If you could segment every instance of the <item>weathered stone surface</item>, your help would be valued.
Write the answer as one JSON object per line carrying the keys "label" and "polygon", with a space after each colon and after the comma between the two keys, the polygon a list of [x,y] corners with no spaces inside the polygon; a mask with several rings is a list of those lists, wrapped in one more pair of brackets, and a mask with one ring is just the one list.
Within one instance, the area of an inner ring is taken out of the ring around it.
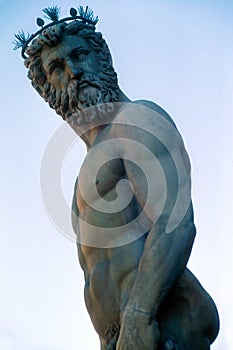
{"label": "weathered stone surface", "polygon": [[[218,314],[213,301],[194,276],[186,267],[195,236],[195,229],[190,191],[190,165],[182,139],[174,123],[164,110],[152,102],[146,101],[130,101],[119,87],[116,74],[113,68],[110,52],[100,33],[96,33],[93,26],[76,21],[69,24],[57,24],[45,30],[26,50],[28,57],[25,61],[33,86],[57,113],[63,117],[80,136],[87,145],[87,155],[76,183],[73,204],[73,225],[78,237],[78,251],[80,263],[85,275],[85,299],[87,308],[93,324],[100,338],[101,349],[134,350],[151,349],[208,350],[218,332]],[[127,225],[136,218],[140,218],[134,226]],[[167,233],[169,221],[172,229]],[[101,233],[105,238],[101,241]]]}

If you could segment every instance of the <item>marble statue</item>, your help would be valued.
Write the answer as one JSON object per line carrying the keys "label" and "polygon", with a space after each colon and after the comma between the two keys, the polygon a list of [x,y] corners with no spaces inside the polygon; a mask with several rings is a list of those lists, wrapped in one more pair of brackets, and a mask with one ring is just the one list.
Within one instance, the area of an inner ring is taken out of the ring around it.
{"label": "marble statue", "polygon": [[[18,40],[18,46],[22,46],[25,65],[28,69],[28,76],[33,86],[44,100],[78,133],[87,146],[87,155],[75,185],[73,204],[73,226],[78,238],[77,243],[79,260],[85,276],[85,303],[93,325],[100,338],[101,350],[166,350],[208,350],[218,334],[219,322],[217,310],[213,300],[186,266],[191,252],[195,236],[195,229],[191,199],[185,212],[170,233],[165,232],[176,198],[178,188],[185,197],[190,197],[190,164],[182,139],[173,121],[165,111],[153,102],[143,100],[131,101],[120,89],[109,49],[101,34],[95,30],[96,20],[89,8],[70,11],[71,17],[59,21],[56,7],[45,9],[53,21],[45,27],[42,18],[36,21],[42,27],[37,34],[26,38],[22,32],[16,36]],[[165,174],[166,194],[159,185],[155,177],[149,180],[150,170],[144,175],[138,163],[160,174],[159,166],[153,170],[153,156],[161,165]],[[123,190],[118,205],[127,202],[129,194],[131,199],[129,203],[118,212],[108,209],[117,197],[116,185],[120,182]],[[130,228],[118,239],[117,228],[127,224],[144,211],[135,227],[135,232]],[[155,220],[149,215],[161,200],[165,197],[160,215]],[[174,154],[182,169],[182,176],[179,182],[171,154]],[[97,233],[102,226],[105,234],[110,237],[109,241],[102,242]],[[94,244],[84,240],[89,233],[89,228],[94,228]],[[137,149],[136,142],[151,151],[144,156]],[[150,205],[144,210],[149,190],[156,193],[150,199]],[[103,160],[93,181],[92,173],[96,172],[95,164],[103,159]],[[98,210],[98,205],[103,199],[106,206],[105,211]],[[161,138],[151,136],[149,130],[160,133]]]}

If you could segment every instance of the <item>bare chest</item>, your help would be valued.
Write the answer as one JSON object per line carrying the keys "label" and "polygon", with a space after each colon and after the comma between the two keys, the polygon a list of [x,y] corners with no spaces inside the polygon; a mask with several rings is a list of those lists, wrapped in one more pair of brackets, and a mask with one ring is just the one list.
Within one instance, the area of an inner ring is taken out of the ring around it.
{"label": "bare chest", "polygon": [[92,205],[96,202],[107,201],[106,206],[111,207],[110,203],[116,199],[118,195],[117,190],[119,186],[119,181],[125,179],[125,174],[123,162],[121,158],[120,159],[118,155],[111,151],[109,151],[105,148],[101,148],[89,153],[84,161],[80,171],[76,195],[78,208],[81,213],[86,207],[94,206]]}

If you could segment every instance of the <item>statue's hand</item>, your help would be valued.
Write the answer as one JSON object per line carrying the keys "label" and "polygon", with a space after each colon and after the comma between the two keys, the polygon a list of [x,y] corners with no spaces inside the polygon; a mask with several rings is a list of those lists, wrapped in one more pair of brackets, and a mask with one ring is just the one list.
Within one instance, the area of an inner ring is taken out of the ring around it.
{"label": "statue's hand", "polygon": [[160,333],[157,324],[155,320],[150,321],[150,315],[146,313],[135,311],[125,311],[123,317],[122,323],[119,336],[117,343],[116,350],[145,350],[143,349],[152,350],[156,350],[158,346],[160,338]]}

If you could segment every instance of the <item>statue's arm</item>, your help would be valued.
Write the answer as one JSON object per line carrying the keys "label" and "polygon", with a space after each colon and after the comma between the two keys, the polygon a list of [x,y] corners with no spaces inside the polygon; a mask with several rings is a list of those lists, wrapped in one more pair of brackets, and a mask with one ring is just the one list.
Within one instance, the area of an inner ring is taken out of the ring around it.
{"label": "statue's arm", "polygon": [[184,271],[191,251],[195,235],[195,227],[192,221],[192,207],[190,203],[190,206],[185,217],[180,225],[172,233],[166,233],[162,230],[166,223],[156,225],[151,229],[147,238],[144,251],[140,261],[136,280],[126,307],[126,311],[130,312],[136,310],[147,313],[156,318],[157,311],[162,301],[174,284]]}
{"label": "statue's arm", "polygon": [[[156,321],[157,316],[157,312],[161,303],[174,284],[184,271],[191,251],[195,235],[195,228],[193,220],[193,212],[190,191],[190,163],[181,137],[178,132],[169,132],[161,136],[165,136],[167,148],[162,147],[160,148],[151,136],[140,135],[140,130],[137,130],[139,140],[145,140],[145,146],[149,148],[163,167],[166,179],[166,189],[161,188],[157,191],[158,195],[154,200],[154,205],[162,199],[158,197],[166,195],[166,200],[164,208],[161,215],[158,220],[151,228],[146,239],[144,250],[139,263],[137,276],[124,311],[122,316],[122,320],[120,332],[116,350],[123,350],[131,348],[135,350],[152,348],[157,350],[160,339],[160,334],[158,325]],[[133,186],[135,195],[139,204],[142,208],[146,202],[146,192],[142,184],[142,178],[132,163],[125,160],[124,163],[126,174]],[[178,222],[178,226],[170,233],[166,233],[166,228],[176,200],[177,194],[177,183],[182,194],[181,203],[183,198],[190,198],[189,205],[185,208],[184,217]],[[175,155],[176,163],[184,169],[180,173],[179,183],[177,180],[177,173],[176,168],[171,160],[171,154]],[[145,157],[144,162],[145,168],[150,169],[153,159]],[[149,185],[159,186],[155,178],[154,183]],[[137,159],[138,154],[134,154],[132,159]],[[162,193],[162,191],[167,191],[167,193]]]}
{"label": "statue's arm", "polygon": [[[129,312],[136,309],[150,313],[155,317],[160,304],[170,289],[181,275],[185,269],[192,247],[195,235],[195,228],[193,220],[193,212],[190,191],[190,166],[187,154],[184,147],[183,141],[179,133],[168,135],[170,153],[165,152],[163,147],[160,152],[157,147],[155,151],[156,157],[165,168],[165,175],[167,184],[166,189],[166,203],[159,219],[152,227],[148,234],[143,253],[139,265],[137,277],[126,308]],[[184,171],[180,172],[181,177],[179,184],[181,193],[184,198],[190,198],[188,209],[184,217],[175,229],[171,233],[166,233],[165,230],[172,212],[177,194],[177,174],[175,170],[174,165],[170,160],[171,153],[176,155],[176,163],[183,165]],[[141,182],[135,173],[132,163],[125,161],[125,167],[127,176],[132,183],[139,203],[145,203],[146,198],[143,198],[145,191],[141,189]],[[153,145],[146,144],[150,147],[153,151]],[[161,198],[155,198],[155,202]],[[155,178],[154,185],[157,186]],[[152,161],[148,159],[149,164]]]}
{"label": "statue's arm", "polygon": [[77,177],[74,188],[74,192],[73,196],[72,205],[71,217],[72,225],[74,231],[77,236],[78,233],[78,219],[79,213],[77,203],[77,191],[78,181],[78,177]]}

